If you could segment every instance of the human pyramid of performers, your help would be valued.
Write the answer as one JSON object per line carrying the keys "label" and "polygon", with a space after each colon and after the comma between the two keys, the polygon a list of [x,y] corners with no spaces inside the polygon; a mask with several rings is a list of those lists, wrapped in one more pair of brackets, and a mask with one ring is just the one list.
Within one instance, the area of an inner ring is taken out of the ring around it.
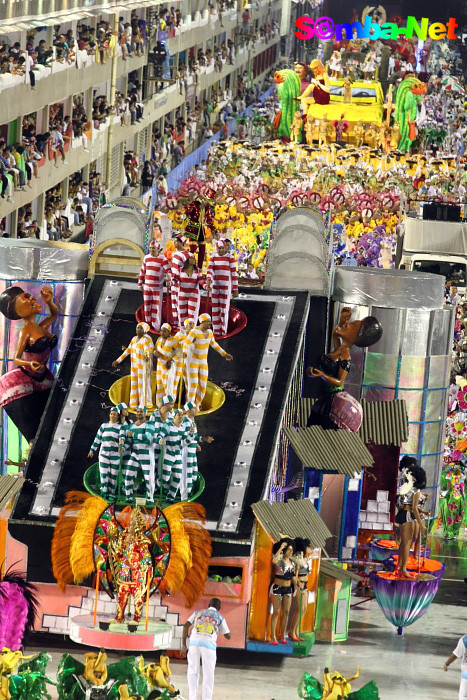
{"label": "human pyramid of performers", "polygon": [[[231,242],[223,237],[217,241],[217,254],[211,255],[205,281],[196,263],[195,250],[186,250],[187,238],[178,234],[174,239],[175,252],[169,262],[161,252],[160,244],[153,240],[142,264],[138,285],[144,296],[144,316],[147,322],[140,322],[130,343],[112,364],[116,368],[128,355],[131,361],[129,406],[123,401],[110,410],[109,420],[100,426],[88,454],[92,459],[99,450],[99,478],[101,495],[111,503],[117,499],[120,479],[120,495],[126,503],[133,503],[136,482],[140,471],[144,479],[147,503],[154,503],[155,496],[166,501],[188,500],[196,485],[198,475],[197,454],[203,442],[212,443],[213,437],[199,435],[195,420],[206,393],[208,374],[208,352],[210,346],[229,362],[233,359],[216,341],[214,335],[226,335],[231,296],[238,296],[238,282],[236,262],[230,252]],[[171,323],[162,323],[162,306],[165,282],[170,302]],[[211,296],[211,314],[199,314],[202,288]],[[155,345],[149,333],[150,329],[160,333]],[[181,407],[182,383],[185,387],[185,404]],[[198,265],[205,250],[201,245],[198,252]],[[153,397],[153,372],[156,376],[156,391]],[[130,421],[129,413],[135,413],[135,422]]]}

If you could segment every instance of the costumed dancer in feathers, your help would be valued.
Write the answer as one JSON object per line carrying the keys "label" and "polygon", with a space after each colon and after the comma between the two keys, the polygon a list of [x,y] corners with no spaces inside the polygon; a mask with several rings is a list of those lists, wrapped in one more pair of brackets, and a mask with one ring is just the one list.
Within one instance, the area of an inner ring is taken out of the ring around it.
{"label": "costumed dancer in feathers", "polygon": [[170,270],[170,267],[166,257],[160,254],[161,245],[153,239],[149,245],[149,254],[144,257],[138,280],[138,287],[143,292],[144,304],[144,314],[146,322],[156,331],[160,330],[162,315],[162,306],[164,282]]}
{"label": "costumed dancer in feathers", "polygon": [[231,242],[229,239],[221,238],[217,242],[217,253],[211,256],[206,278],[207,289],[211,296],[212,306],[211,312],[212,316],[213,331],[215,336],[225,335],[227,332],[231,295],[235,298],[238,296],[238,278],[236,262],[230,251]]}
{"label": "costumed dancer in feathers", "polygon": [[465,476],[459,464],[451,464],[443,468],[441,479],[441,498],[439,504],[439,523],[443,528],[443,533],[446,539],[457,539],[461,529],[465,524],[466,519],[465,515],[466,511]]}
{"label": "costumed dancer in feathers", "polygon": [[[185,365],[183,354],[183,348],[188,334],[194,327],[194,321],[190,318],[184,319],[184,328],[180,330],[173,336],[169,337],[163,349],[164,354],[166,355],[170,364],[167,385],[167,393],[177,398],[179,391],[179,384]],[[184,383],[187,385],[186,378]]]}
{"label": "costumed dancer in feathers", "polygon": [[271,636],[271,644],[278,645],[276,633],[277,624],[280,612],[282,611],[282,617],[280,643],[287,644],[285,639],[289,615],[296,578],[295,574],[296,566],[292,558],[294,552],[293,541],[287,538],[283,538],[272,546],[273,555],[272,560],[274,568],[274,580],[270,590],[269,600],[272,605]]}
{"label": "costumed dancer in feathers", "polygon": [[314,403],[306,426],[319,425],[326,429],[334,429],[341,428],[356,432],[360,429],[362,419],[362,410],[359,402],[343,390],[345,379],[350,371],[351,363],[350,351],[353,346],[362,347],[368,347],[378,342],[382,336],[383,330],[376,318],[370,316],[358,321],[350,321],[352,311],[349,307],[344,307],[341,311],[339,323],[333,330],[334,350],[326,355],[318,356],[316,367],[310,367],[306,370],[309,377],[315,378],[320,377],[326,382],[327,395]]}
{"label": "costumed dancer in feathers", "polygon": [[178,311],[178,316],[181,329],[186,319],[194,319],[199,316],[200,298],[201,300],[200,289],[206,287],[201,271],[196,264],[195,254],[191,254],[184,264],[182,269],[179,274]]}
{"label": "costumed dancer in feathers", "polygon": [[425,531],[426,527],[421,517],[419,507],[420,490],[426,486],[426,473],[419,465],[415,458],[408,456],[404,456],[399,464],[400,476],[400,481],[396,503],[398,510],[394,522],[399,525],[400,539],[398,562],[398,572],[405,578],[414,578],[407,570],[407,564],[412,546]]}
{"label": "costumed dancer in feathers", "polygon": [[229,362],[233,359],[232,355],[225,352],[219,345],[214,338],[211,328],[212,323],[209,314],[202,314],[199,318],[199,325],[192,330],[188,335],[184,345],[184,356],[186,359],[186,368],[188,381],[187,394],[187,400],[195,405],[199,411],[206,392],[208,376],[208,355],[209,347],[211,347]]}
{"label": "costumed dancer in feathers", "polygon": [[123,468],[123,474],[124,478],[123,487],[125,499],[127,503],[132,502],[135,481],[140,468],[142,471],[146,487],[146,497],[147,501],[152,502],[154,498],[155,481],[154,458],[154,453],[152,446],[155,439],[155,428],[154,424],[146,420],[146,408],[143,406],[138,406],[136,410],[136,419],[134,423],[126,433],[126,441],[129,441],[130,455]]}
{"label": "costumed dancer in feathers", "polygon": [[131,360],[130,377],[130,397],[129,404],[130,408],[134,410],[137,406],[142,405],[149,409],[153,406],[152,397],[151,374],[152,376],[152,356],[154,348],[153,342],[148,334],[150,329],[148,323],[139,323],[136,328],[136,335],[132,339],[129,346],[125,348],[121,356],[111,364],[114,367],[118,366],[129,354]]}
{"label": "costumed dancer in feathers", "polygon": [[172,329],[169,323],[165,323],[161,326],[160,335],[156,343],[154,351],[154,355],[157,359],[156,380],[156,406],[161,407],[162,397],[168,393],[167,387],[169,374],[171,365],[170,356],[166,351],[166,345],[169,341],[170,335]]}
{"label": "costumed dancer in feathers", "polygon": [[190,252],[186,248],[187,238],[179,233],[173,240],[176,251],[173,255],[171,260],[170,281],[170,294],[172,317],[172,326],[175,330],[179,328],[180,324],[178,316],[178,303],[179,281],[179,276],[185,262],[190,256]]}
{"label": "costumed dancer in feathers", "polygon": [[95,437],[90,450],[88,454],[88,458],[93,458],[96,451],[99,449],[99,473],[102,497],[107,500],[114,499],[117,490],[118,478],[125,440],[125,435],[127,431],[119,421],[119,413],[117,407],[113,407],[110,411],[109,416],[109,421],[101,424]]}
{"label": "costumed dancer in feathers", "polygon": [[[33,631],[37,615],[37,587],[33,584],[26,581],[24,574],[10,568],[5,571],[2,565],[0,569],[0,649],[17,651],[26,645],[29,633]],[[0,681],[2,664],[0,662]]]}
{"label": "costumed dancer in feathers", "polygon": [[132,512],[129,526],[119,536],[117,542],[112,546],[113,571],[118,600],[116,622],[125,623],[125,612],[131,594],[134,604],[134,622],[139,623],[147,591],[147,587],[151,585],[153,573],[153,564],[151,554],[149,549],[150,541],[144,534],[145,528],[144,518],[138,508],[134,508]]}
{"label": "costumed dancer in feathers", "polygon": [[181,500],[186,500],[189,496],[192,490],[198,471],[197,452],[201,450],[200,442],[212,443],[215,439],[211,436],[202,437],[198,434],[195,419],[197,412],[195,405],[191,402],[187,402],[184,406],[185,414],[182,424],[184,432],[184,444],[182,450],[183,474],[182,481],[180,487]]}

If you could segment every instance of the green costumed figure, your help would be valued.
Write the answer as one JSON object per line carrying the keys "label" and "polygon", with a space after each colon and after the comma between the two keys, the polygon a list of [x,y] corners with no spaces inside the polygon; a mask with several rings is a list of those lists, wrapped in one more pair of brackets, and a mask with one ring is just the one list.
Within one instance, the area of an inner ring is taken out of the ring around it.
{"label": "green costumed figure", "polygon": [[284,70],[276,71],[274,75],[274,81],[278,86],[278,95],[281,108],[274,121],[274,126],[278,132],[278,137],[290,140],[292,123],[299,104],[297,100],[301,93],[301,82],[299,76],[293,70],[285,69]]}
{"label": "green costumed figure", "polygon": [[401,151],[409,152],[413,142],[417,136],[416,129],[416,120],[418,113],[418,106],[422,101],[427,89],[426,84],[422,82],[412,74],[408,74],[400,84],[397,91],[396,98],[396,107],[394,115],[394,121],[399,123],[400,135],[398,147]]}
{"label": "green costumed figure", "polygon": [[318,679],[307,673],[304,674],[300,681],[298,688],[298,697],[303,700],[379,700],[379,692],[377,687],[375,681],[371,681],[357,691],[352,692],[350,682],[359,677],[360,671],[359,666],[356,675],[350,678],[346,678],[336,671],[330,672],[328,668],[324,668],[324,686]]}
{"label": "green costumed figure", "polygon": [[439,506],[438,526],[443,528],[443,533],[446,539],[457,539],[461,529],[466,524],[466,513],[465,477],[463,472],[458,464],[449,464],[443,469],[441,479],[441,496]]}

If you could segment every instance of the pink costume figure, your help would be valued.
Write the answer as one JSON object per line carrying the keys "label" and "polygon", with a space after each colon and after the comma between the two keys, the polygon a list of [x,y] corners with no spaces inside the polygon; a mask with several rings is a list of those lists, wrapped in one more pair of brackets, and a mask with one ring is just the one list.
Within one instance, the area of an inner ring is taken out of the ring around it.
{"label": "pink costume figure", "polygon": [[333,121],[333,125],[336,133],[336,141],[342,141],[344,133],[346,133],[348,129],[349,125],[348,121],[344,120],[344,115],[341,115],[341,119]]}
{"label": "pink costume figure", "polygon": [[144,305],[144,314],[145,320],[156,332],[160,329],[162,318],[162,311],[163,289],[165,276],[169,273],[170,267],[165,257],[160,254],[160,244],[155,241],[151,241],[149,248],[149,254],[144,257],[138,280],[138,287],[143,291]]}
{"label": "pink costume figure", "polygon": [[187,238],[180,234],[175,237],[174,243],[176,250],[171,259],[171,269],[170,273],[171,277],[170,288],[170,293],[172,316],[172,329],[177,330],[180,326],[178,311],[179,279],[180,273],[186,261],[190,256],[190,252],[185,249]]}
{"label": "pink costume figure", "polygon": [[211,293],[212,307],[211,312],[214,335],[218,337],[226,334],[227,331],[231,296],[238,297],[238,279],[236,262],[230,252],[230,240],[221,238],[217,242],[217,253],[211,256],[207,273],[207,290]]}
{"label": "pink costume figure", "polygon": [[184,324],[186,319],[191,319],[198,318],[199,314],[200,300],[200,287],[205,288],[206,286],[201,272],[197,266],[194,254],[191,254],[184,264],[179,276],[179,282],[178,313],[180,324]]}

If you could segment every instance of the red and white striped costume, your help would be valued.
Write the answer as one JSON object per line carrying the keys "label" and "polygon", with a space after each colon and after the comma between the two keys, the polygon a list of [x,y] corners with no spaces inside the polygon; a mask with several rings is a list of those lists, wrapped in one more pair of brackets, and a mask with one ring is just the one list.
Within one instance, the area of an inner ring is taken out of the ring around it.
{"label": "red and white striped costume", "polygon": [[154,330],[159,331],[161,324],[164,279],[170,268],[167,259],[162,255],[154,256],[149,254],[144,257],[138,280],[138,285],[143,287],[144,309],[145,320]]}
{"label": "red and white striped costume", "polygon": [[179,320],[180,324],[184,324],[185,319],[189,318],[193,320],[198,318],[199,314],[200,300],[200,287],[206,287],[201,271],[195,268],[191,277],[183,269],[180,273],[179,278],[179,287],[178,308]]}
{"label": "red and white striped costume", "polygon": [[207,278],[210,282],[212,306],[211,313],[214,335],[218,337],[227,333],[228,321],[231,295],[238,292],[238,284],[237,265],[235,260],[229,252],[225,255],[213,254],[210,259],[209,266],[207,272]]}
{"label": "red and white striped costume", "polygon": [[171,287],[170,291],[172,314],[172,328],[177,330],[180,326],[180,323],[178,309],[179,283],[180,274],[186,261],[192,254],[186,250],[177,250],[173,255],[171,261]]}

